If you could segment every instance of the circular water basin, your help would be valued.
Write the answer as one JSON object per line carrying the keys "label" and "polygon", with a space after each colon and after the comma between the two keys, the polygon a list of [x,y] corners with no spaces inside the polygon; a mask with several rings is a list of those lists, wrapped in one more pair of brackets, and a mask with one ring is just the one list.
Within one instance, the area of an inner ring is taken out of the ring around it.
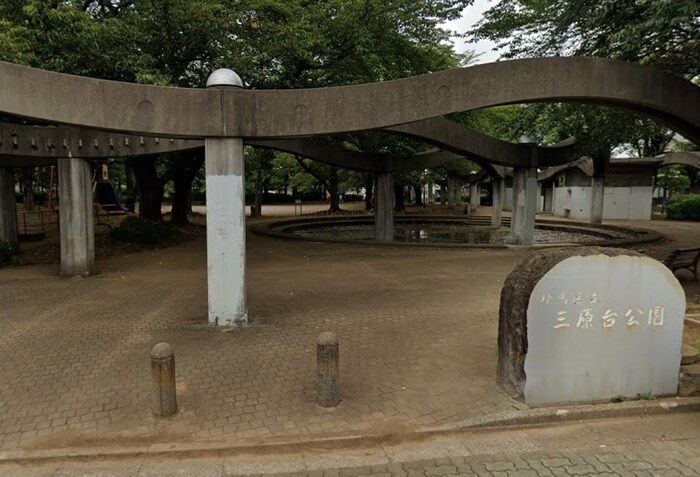
{"label": "circular water basin", "polygon": [[[374,225],[372,216],[316,217],[306,217],[277,221],[260,226],[253,227],[253,232],[292,239],[331,242],[362,243],[366,244],[377,243],[403,245],[486,247],[504,248],[508,246],[510,233],[509,227],[491,228],[489,217],[475,217],[398,216],[394,222],[394,234],[392,242],[377,242],[374,238]],[[661,236],[651,231],[625,227],[587,224],[579,222],[567,222],[555,220],[538,220],[535,226],[533,246],[582,245],[623,245],[654,241]]]}
{"label": "circular water basin", "polygon": [[[509,228],[505,227],[494,229],[490,227],[466,224],[450,223],[416,223],[395,223],[393,240],[397,242],[446,244],[480,244],[503,245],[507,244],[510,233]],[[313,239],[325,240],[340,239],[350,241],[374,241],[374,224],[362,224],[320,224],[315,227],[303,227],[288,231],[293,235]],[[600,238],[599,234],[594,233],[576,232],[536,228],[534,232],[534,243],[539,244],[564,243],[583,243],[595,238]]]}

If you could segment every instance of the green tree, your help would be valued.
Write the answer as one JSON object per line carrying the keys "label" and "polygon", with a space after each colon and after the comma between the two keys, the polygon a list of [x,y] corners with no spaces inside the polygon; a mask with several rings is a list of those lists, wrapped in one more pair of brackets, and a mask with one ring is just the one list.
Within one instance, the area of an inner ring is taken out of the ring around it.
{"label": "green tree", "polygon": [[496,42],[505,58],[540,57],[545,56],[592,56],[617,59],[662,67],[672,73],[691,79],[700,74],[700,4],[695,0],[502,0],[486,11],[483,18],[469,35],[473,40],[486,39]]}
{"label": "green tree", "polygon": [[[593,56],[617,59],[660,67],[689,80],[700,75],[700,4],[694,0],[501,0],[484,14],[483,18],[469,34],[473,40],[486,39],[495,41],[504,58],[516,58],[550,56]],[[648,119],[611,109],[583,105],[549,104],[518,107],[511,129],[511,133],[532,135],[544,144],[551,144],[572,135],[586,139],[586,153],[594,157],[599,167],[605,168],[604,161],[615,147],[623,146],[627,151],[639,156],[653,156],[663,153],[671,141],[672,133]]]}
{"label": "green tree", "polygon": [[[216,67],[231,67],[237,70],[249,88],[293,88],[351,84],[392,79],[454,67],[466,59],[455,55],[447,41],[449,34],[437,25],[456,17],[472,0],[324,0],[312,2],[305,0],[9,0],[0,4],[0,58],[56,71],[115,80],[188,87],[202,87],[209,73]],[[188,189],[180,176],[193,174],[178,165],[179,160],[150,159],[132,164],[140,170],[136,175],[141,191],[155,191],[141,205],[142,215],[159,217],[158,192],[164,188],[163,181],[178,180],[174,193],[176,197]],[[329,175],[328,180],[332,189],[337,181]],[[188,202],[179,197],[173,206]],[[166,166],[166,173],[159,173],[158,167]]]}

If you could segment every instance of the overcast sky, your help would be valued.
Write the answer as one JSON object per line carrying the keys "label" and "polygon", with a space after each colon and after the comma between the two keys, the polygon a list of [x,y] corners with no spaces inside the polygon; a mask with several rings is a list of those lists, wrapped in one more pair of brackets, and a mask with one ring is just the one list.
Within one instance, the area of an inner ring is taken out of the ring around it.
{"label": "overcast sky", "polygon": [[[459,33],[463,33],[478,21],[482,16],[483,12],[487,10],[497,2],[489,0],[475,0],[472,6],[468,7],[463,11],[460,19],[449,22],[442,25],[445,28]],[[458,38],[453,38],[456,51],[461,53],[467,50],[471,50],[482,54],[474,61],[477,63],[485,63],[492,62],[498,59],[498,53],[491,51],[494,46],[493,42],[482,41],[475,43],[467,43],[464,39]]]}

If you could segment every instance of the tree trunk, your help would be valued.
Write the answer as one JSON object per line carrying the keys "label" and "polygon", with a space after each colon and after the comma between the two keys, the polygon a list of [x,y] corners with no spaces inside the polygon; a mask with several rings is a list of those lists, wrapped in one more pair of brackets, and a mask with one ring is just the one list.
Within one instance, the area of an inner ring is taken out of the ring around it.
{"label": "tree trunk", "polygon": [[441,187],[441,199],[443,207],[449,208],[452,206],[453,196],[452,191],[453,185],[452,180],[450,176],[448,176],[445,182]]}
{"label": "tree trunk", "polygon": [[414,191],[416,197],[415,201],[415,205],[420,207],[424,206],[424,204],[422,194],[423,193],[421,184],[413,184],[412,187]]}
{"label": "tree trunk", "polygon": [[405,212],[405,199],[404,188],[403,184],[397,182],[394,186],[395,200],[395,212]]}
{"label": "tree trunk", "polygon": [[375,178],[373,173],[366,173],[365,176],[365,210],[368,211],[373,208],[373,192],[374,182]]}
{"label": "tree trunk", "polygon": [[129,160],[125,160],[125,178],[127,194],[128,195],[125,199],[125,205],[128,211],[132,213],[135,211],[135,198],[138,192],[136,187],[134,175],[132,166]]}
{"label": "tree trunk", "polygon": [[257,158],[257,168],[255,182],[255,190],[254,205],[251,211],[251,217],[258,217],[262,216],[262,206],[264,189],[263,184],[263,160],[262,153],[258,151]]}
{"label": "tree trunk", "polygon": [[338,167],[333,166],[331,169],[329,184],[330,203],[329,212],[340,212],[339,197],[338,172]]}
{"label": "tree trunk", "polygon": [[134,173],[139,194],[139,217],[155,221],[161,221],[163,217],[161,209],[164,189],[164,185],[158,176],[156,168],[157,156],[148,156],[135,159],[128,159]]}
{"label": "tree trunk", "polygon": [[191,209],[192,182],[204,163],[204,150],[198,150],[193,153],[186,153],[182,156],[175,159],[177,163],[173,170],[173,181],[174,189],[171,216],[171,223],[180,226],[190,224],[187,214]]}
{"label": "tree trunk", "polygon": [[22,169],[22,175],[23,201],[25,211],[30,211],[34,209],[33,179],[34,171],[34,167],[26,167]]}

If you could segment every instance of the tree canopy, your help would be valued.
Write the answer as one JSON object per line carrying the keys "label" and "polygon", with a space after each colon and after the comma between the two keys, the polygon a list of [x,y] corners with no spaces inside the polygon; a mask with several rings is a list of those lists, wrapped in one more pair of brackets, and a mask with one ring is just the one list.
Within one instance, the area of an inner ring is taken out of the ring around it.
{"label": "tree canopy", "polygon": [[[484,13],[483,18],[469,34],[472,40],[488,39],[495,42],[503,58],[517,58],[551,56],[590,56],[617,59],[659,67],[687,79],[696,78],[700,73],[700,3],[692,0],[501,0]],[[638,156],[653,156],[664,153],[674,134],[649,119],[611,108],[576,104],[559,104],[555,103],[513,107],[511,121],[507,122],[505,128],[497,126],[495,130],[503,138],[513,140],[523,133],[533,137],[544,145],[552,144],[571,136],[587,139],[586,153],[595,157],[608,157],[617,147]]]}
{"label": "tree canopy", "polygon": [[501,0],[486,12],[471,34],[472,40],[487,39],[496,42],[504,58],[517,58],[539,56],[592,56],[617,59],[662,67],[672,73],[691,79],[700,74],[700,4],[695,0]]}
{"label": "tree canopy", "polygon": [[[188,87],[202,87],[211,71],[219,66],[236,69],[248,89],[319,87],[395,79],[454,67],[469,59],[455,54],[449,42],[449,33],[438,25],[458,17],[471,0],[90,0],[9,0],[0,4],[0,59],[61,72],[121,81]],[[165,182],[173,180],[175,195],[186,186],[181,179],[194,176],[181,162],[200,160],[181,156],[157,163],[154,158],[139,162],[136,177],[141,189],[163,190]],[[263,153],[247,161],[254,168],[266,167]],[[262,171],[251,171],[250,178],[263,180],[268,175]],[[159,203],[154,201],[151,218],[160,218]],[[319,173],[335,173],[332,168],[316,167]],[[393,139],[384,141],[390,148]]]}

